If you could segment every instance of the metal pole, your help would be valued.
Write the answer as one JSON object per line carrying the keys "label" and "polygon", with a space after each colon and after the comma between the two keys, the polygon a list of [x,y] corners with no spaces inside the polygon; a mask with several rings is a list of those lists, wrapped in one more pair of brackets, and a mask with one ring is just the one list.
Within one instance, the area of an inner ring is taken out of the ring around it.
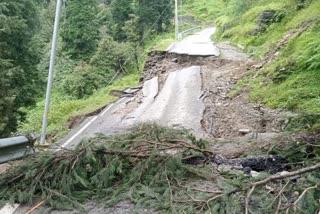
{"label": "metal pole", "polygon": [[60,17],[61,12],[62,0],[57,0],[56,7],[55,19],[53,33],[52,42],[51,53],[49,70],[47,87],[45,105],[44,113],[43,117],[42,132],[41,137],[40,144],[44,144],[46,139],[46,134],[47,124],[48,114],[50,106],[50,101],[51,91],[53,80],[54,66],[55,64],[56,50],[58,38],[59,23]]}
{"label": "metal pole", "polygon": [[178,10],[178,0],[175,0],[175,33],[176,39],[179,39],[179,25]]}

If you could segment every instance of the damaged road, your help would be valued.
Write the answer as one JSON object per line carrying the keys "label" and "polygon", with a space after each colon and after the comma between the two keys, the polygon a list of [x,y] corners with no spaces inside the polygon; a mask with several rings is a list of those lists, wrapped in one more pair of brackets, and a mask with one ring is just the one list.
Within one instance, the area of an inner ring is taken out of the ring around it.
{"label": "damaged road", "polygon": [[[154,51],[150,53],[141,77],[139,86],[125,91],[112,91],[112,94],[121,97],[118,101],[108,106],[97,115],[89,117],[73,130],[64,138],[58,142],[56,147],[69,148],[74,148],[85,138],[90,138],[100,134],[111,135],[124,132],[130,128],[142,123],[154,123],[168,127],[188,129],[192,133],[198,137],[208,139],[243,137],[245,134],[245,139],[252,138],[269,138],[281,131],[287,113],[268,109],[256,104],[250,103],[246,97],[246,92],[233,97],[228,94],[233,90],[237,81],[246,74],[247,68],[253,64],[250,58],[238,49],[225,43],[215,44],[210,40],[216,29],[209,28],[188,37],[177,44],[171,45],[166,52]],[[235,145],[221,144],[222,149],[229,152]],[[215,145],[213,149],[222,150]]]}
{"label": "damaged road", "polygon": [[[56,143],[54,150],[58,152],[65,148],[71,155],[62,157],[67,160],[73,157],[69,170],[70,176],[77,178],[80,174],[73,175],[73,167],[77,166],[79,170],[92,170],[92,166],[99,167],[95,162],[86,165],[81,163],[81,154],[87,161],[85,153],[96,156],[90,160],[100,159],[102,154],[111,161],[116,157],[122,158],[122,161],[128,161],[127,157],[131,158],[123,176],[134,177],[137,170],[131,169],[137,160],[149,160],[138,167],[152,162],[154,149],[157,148],[156,158],[167,161],[183,148],[185,157],[176,163],[203,164],[208,161],[217,166],[207,165],[207,169],[200,172],[205,179],[200,182],[196,182],[187,188],[193,190],[195,195],[199,192],[210,194],[214,193],[214,199],[223,196],[223,189],[218,185],[226,179],[214,170],[241,171],[249,174],[253,171],[277,173],[287,169],[288,160],[282,156],[274,156],[240,157],[243,153],[270,147],[270,143],[280,135],[285,119],[290,113],[266,108],[261,105],[252,103],[247,99],[248,91],[242,91],[234,96],[229,93],[235,89],[235,84],[246,74],[247,68],[252,65],[252,61],[246,55],[236,48],[224,43],[214,44],[210,39],[216,28],[210,28],[187,38],[180,43],[170,46],[166,52],[155,51],[150,53],[141,77],[140,86],[122,91],[111,91],[113,95],[121,97],[118,101],[108,106],[97,114],[86,118],[79,127],[75,128],[63,139]],[[107,135],[124,134],[131,128],[143,123],[154,123],[162,126],[180,130],[185,128],[196,137],[185,136],[183,141],[176,132],[169,140],[163,135],[161,139],[154,135],[164,134],[154,126],[148,127],[143,140],[136,136],[136,140],[131,142],[133,135],[120,141],[114,141],[100,136]],[[129,213],[134,210],[140,213],[156,213],[156,211],[139,207],[130,202],[122,201],[111,208],[107,208],[93,203],[84,204],[87,213]],[[92,152],[84,147],[80,153],[72,156],[73,149],[85,138],[91,138],[98,135],[107,144],[114,144],[114,151],[102,150]],[[177,192],[184,188],[181,183],[175,181],[175,177],[169,178],[167,164],[161,166],[162,161],[156,161],[157,170],[150,170],[157,174],[148,177],[157,177],[164,179],[158,184],[165,185],[168,181],[168,186],[176,185]],[[207,195],[210,199],[194,200],[176,194],[177,201],[170,201],[178,205],[182,202],[203,209],[213,200],[211,195]],[[79,211],[59,211],[45,208],[34,213],[83,213]],[[0,212],[4,209],[15,210],[15,213],[25,213],[30,207],[11,207],[5,206]],[[195,138],[206,138],[210,143],[205,150],[201,147],[204,142]],[[152,199],[168,194],[173,198],[173,193],[165,190],[156,197],[151,193]],[[97,176],[104,170],[111,169],[108,165],[100,164],[105,168],[96,170]],[[201,153],[200,157],[188,154],[192,149],[193,153]],[[62,169],[58,158],[55,169]],[[132,194],[145,190],[136,187]],[[209,171],[217,177],[206,177]],[[82,185],[88,188],[86,181],[82,180]],[[126,150],[120,150],[127,147],[128,140],[130,149]],[[96,182],[101,181],[101,177],[94,178]],[[182,181],[193,173],[183,176]],[[245,197],[239,193],[236,198]],[[42,164],[39,160],[34,164]],[[209,159],[205,154],[210,153]],[[50,176],[43,178],[50,180]],[[149,172],[148,167],[143,169]],[[104,158],[100,163],[105,163]],[[139,182],[141,177],[136,177]],[[94,188],[95,192],[100,189]]]}
{"label": "damaged road", "polygon": [[[193,61],[187,60],[187,66],[180,65],[179,60],[172,59],[173,54],[184,59],[186,55],[190,57],[195,56],[201,58],[205,56],[219,57],[220,53],[219,49],[214,45],[210,38],[215,32],[216,28],[209,28],[190,36],[170,48],[171,57],[166,53],[157,57],[157,61],[153,63],[147,62],[146,70],[148,70],[148,65],[156,65],[163,62],[170,57],[172,67],[163,67],[163,69],[157,69],[156,75],[150,76],[153,72],[149,71],[148,80],[142,74],[143,86],[140,92],[138,92],[139,88],[134,89],[135,96],[128,96],[128,92],[113,91],[112,93],[123,97],[115,103],[107,107],[98,115],[88,118],[72,131],[63,139],[57,143],[58,147],[67,148],[73,148],[81,142],[85,138],[89,138],[101,133],[109,135],[122,132],[135,125],[148,122],[155,123],[165,126],[188,129],[195,133],[204,136],[202,125],[201,126],[202,115],[205,108],[201,99],[203,93],[202,88],[201,67],[198,65],[192,65]],[[181,51],[182,47],[190,51]],[[163,73],[158,75],[159,70]],[[144,70],[144,74],[148,71]]]}

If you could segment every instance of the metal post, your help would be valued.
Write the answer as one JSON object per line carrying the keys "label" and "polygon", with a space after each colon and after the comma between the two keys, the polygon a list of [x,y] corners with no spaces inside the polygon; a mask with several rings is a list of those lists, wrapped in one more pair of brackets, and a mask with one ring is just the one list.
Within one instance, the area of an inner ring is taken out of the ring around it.
{"label": "metal post", "polygon": [[179,39],[179,25],[178,10],[178,0],[175,0],[175,33],[176,39]]}
{"label": "metal post", "polygon": [[44,144],[45,143],[46,135],[47,124],[48,114],[50,106],[50,101],[51,91],[53,80],[54,66],[55,64],[56,50],[58,38],[59,23],[60,17],[61,12],[62,0],[57,0],[56,7],[55,20],[53,32],[52,42],[51,53],[49,70],[47,88],[46,96],[44,113],[43,117],[42,132],[41,137],[40,144]]}

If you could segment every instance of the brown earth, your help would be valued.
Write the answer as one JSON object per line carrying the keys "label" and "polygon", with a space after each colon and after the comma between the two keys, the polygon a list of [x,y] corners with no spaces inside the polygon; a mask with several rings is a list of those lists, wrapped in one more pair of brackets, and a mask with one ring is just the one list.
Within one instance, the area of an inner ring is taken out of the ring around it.
{"label": "brown earth", "polygon": [[[201,97],[205,105],[205,110],[203,113],[202,126],[207,134],[206,138],[211,142],[210,149],[216,153],[228,158],[236,158],[241,156],[245,153],[255,150],[260,150],[267,151],[275,140],[296,140],[300,139],[298,136],[293,138],[283,138],[280,133],[289,113],[282,111],[269,109],[260,104],[250,102],[248,99],[249,90],[242,90],[240,94],[234,97],[229,96],[230,91],[232,91],[239,80],[245,75],[247,71],[254,63],[244,54],[238,49],[222,43],[217,45],[220,49],[222,53],[220,57],[202,57],[170,54],[166,52],[155,51],[150,53],[143,72],[141,76],[141,82],[148,80],[159,75],[160,87],[163,85],[169,73],[195,65],[201,66],[202,88],[203,93]],[[129,202],[121,202],[117,206],[110,208],[105,208],[95,204],[90,204],[86,205],[87,213],[130,213],[137,207]],[[73,127],[81,122],[85,117],[101,113],[101,108],[97,111],[87,115],[75,118],[68,123],[68,127]],[[139,105],[142,95],[140,90],[128,105],[128,112]],[[83,213],[76,211],[59,211],[43,208],[36,213]],[[215,190],[215,185],[211,183],[205,184],[200,184],[195,182],[194,186],[209,189]],[[143,209],[135,210],[140,213],[155,213],[153,210]],[[248,129],[250,133],[244,134],[240,133],[238,129]],[[116,91],[117,94],[123,95],[122,92]]]}
{"label": "brown earth", "polygon": [[203,93],[202,98],[205,105],[205,110],[203,114],[202,126],[210,138],[218,138],[235,137],[242,136],[238,129],[248,129],[252,133],[274,133],[281,132],[281,128],[287,116],[286,112],[266,108],[260,104],[252,103],[247,99],[248,91],[244,91],[239,95],[235,97],[230,97],[229,92],[234,88],[236,83],[245,75],[248,68],[252,66],[253,62],[244,54],[239,50],[226,44],[217,44],[221,49],[222,57],[204,57],[192,56],[169,54],[165,52],[151,52],[141,77],[141,81],[146,81],[156,76],[160,76],[160,85],[163,85],[168,73],[195,65],[201,66],[201,71],[203,83]]}

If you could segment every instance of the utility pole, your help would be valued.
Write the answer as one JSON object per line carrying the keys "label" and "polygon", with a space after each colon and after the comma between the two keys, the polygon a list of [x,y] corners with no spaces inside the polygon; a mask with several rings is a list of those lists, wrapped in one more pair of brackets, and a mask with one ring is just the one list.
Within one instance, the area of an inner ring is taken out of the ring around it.
{"label": "utility pole", "polygon": [[179,39],[179,24],[178,9],[178,0],[175,0],[175,35],[176,39]]}
{"label": "utility pole", "polygon": [[62,4],[62,0],[57,0],[56,5],[56,9],[54,27],[53,32],[52,43],[50,61],[49,71],[46,95],[45,106],[43,118],[42,131],[41,137],[40,144],[44,144],[46,139],[46,132],[47,128],[48,114],[50,107],[51,90],[53,81],[54,66],[55,64],[56,50],[58,38],[58,34],[60,17]]}

